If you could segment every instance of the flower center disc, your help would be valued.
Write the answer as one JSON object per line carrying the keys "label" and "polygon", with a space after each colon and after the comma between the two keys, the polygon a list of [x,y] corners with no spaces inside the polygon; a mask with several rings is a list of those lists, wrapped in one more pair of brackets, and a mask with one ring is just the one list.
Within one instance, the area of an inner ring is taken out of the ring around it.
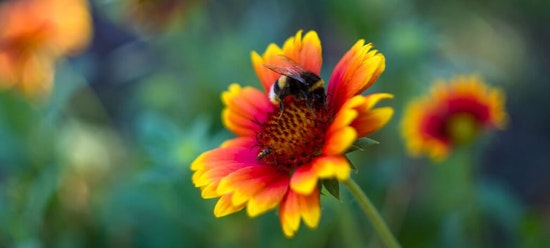
{"label": "flower center disc", "polygon": [[458,145],[470,143],[476,136],[479,130],[478,121],[475,117],[470,114],[466,113],[457,113],[450,117],[446,124],[447,131],[450,138],[453,143]]}
{"label": "flower center disc", "polygon": [[330,118],[324,104],[319,104],[310,108],[306,105],[306,101],[302,99],[299,100],[292,96],[286,98],[284,102],[284,109],[282,113],[277,106],[276,111],[270,113],[266,122],[262,124],[262,131],[257,133],[257,139],[258,145],[261,149],[258,155],[258,160],[263,160],[266,164],[276,166],[281,169],[286,170],[290,172],[299,166],[307,163],[320,154],[323,146],[325,133],[330,123]]}

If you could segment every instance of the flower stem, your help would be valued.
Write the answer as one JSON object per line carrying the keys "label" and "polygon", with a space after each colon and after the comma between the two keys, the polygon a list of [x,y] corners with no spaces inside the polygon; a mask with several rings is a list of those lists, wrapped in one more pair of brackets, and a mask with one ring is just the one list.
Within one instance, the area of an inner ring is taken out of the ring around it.
{"label": "flower stem", "polygon": [[372,223],[374,227],[380,236],[386,247],[395,248],[401,247],[393,235],[390,231],[388,227],[379,213],[366,195],[353,179],[349,178],[348,180],[343,181],[343,183],[350,191],[359,203],[361,207],[365,213]]}

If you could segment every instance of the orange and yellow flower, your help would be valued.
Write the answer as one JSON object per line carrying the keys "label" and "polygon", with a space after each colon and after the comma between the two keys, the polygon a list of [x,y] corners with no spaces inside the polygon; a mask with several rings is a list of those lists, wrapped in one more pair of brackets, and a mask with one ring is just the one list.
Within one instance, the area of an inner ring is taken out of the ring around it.
{"label": "orange and yellow flower", "polygon": [[32,97],[42,95],[50,91],[53,78],[55,61],[62,56],[70,55],[83,49],[89,42],[91,31],[91,19],[88,9],[88,4],[86,0],[10,0],[0,3],[0,88],[6,88],[15,87]]}
{"label": "orange and yellow flower", "polygon": [[174,24],[178,23],[184,20],[186,11],[195,3],[195,0],[127,0],[123,1],[126,20],[135,25],[143,28],[147,31],[162,31]]}
{"label": "orange and yellow flower", "polygon": [[419,156],[427,153],[434,161],[442,161],[448,156],[454,147],[469,143],[482,131],[495,128],[504,128],[507,118],[504,108],[505,97],[503,92],[499,89],[487,86],[478,76],[459,76],[451,79],[449,83],[442,81],[436,82],[429,95],[411,101],[406,108],[401,125],[402,133],[409,151],[414,156]]}
{"label": "orange and yellow flower", "polygon": [[203,198],[219,198],[214,210],[215,216],[220,217],[239,211],[246,207],[249,217],[255,217],[278,206],[280,220],[284,234],[291,238],[299,228],[302,219],[309,228],[316,228],[320,219],[320,184],[323,179],[347,180],[350,176],[351,166],[344,154],[357,139],[368,135],[384,126],[392,116],[394,110],[389,107],[374,107],[380,100],[392,98],[391,94],[381,93],[364,96],[360,94],[371,86],[385,69],[385,57],[362,39],[357,41],[336,66],[328,82],[326,103],[318,108],[312,108],[306,100],[291,96],[283,99],[284,107],[282,114],[279,105],[271,102],[268,96],[271,87],[281,75],[265,66],[286,66],[280,57],[286,57],[308,71],[320,75],[322,61],[320,41],[316,32],[310,31],[303,36],[300,30],[296,35],[287,39],[282,48],[272,43],[262,55],[252,51],[251,57],[253,65],[263,87],[263,91],[250,87],[242,87],[234,83],[221,96],[225,106],[222,115],[224,125],[235,134],[236,138],[227,141],[218,148],[201,154],[190,166],[194,173],[192,179],[196,187],[200,187]]}

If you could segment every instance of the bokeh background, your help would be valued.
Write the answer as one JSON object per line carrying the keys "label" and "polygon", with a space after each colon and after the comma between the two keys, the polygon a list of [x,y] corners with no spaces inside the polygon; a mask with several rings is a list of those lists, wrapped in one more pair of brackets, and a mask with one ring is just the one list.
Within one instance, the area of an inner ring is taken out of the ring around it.
{"label": "bokeh background", "polygon": [[[381,245],[370,224],[346,189],[341,187],[341,200],[322,195],[322,219],[316,231],[303,226],[293,239],[284,238],[275,210],[251,220],[242,212],[216,220],[212,214],[215,200],[203,200],[191,181],[190,162],[202,152],[216,147],[232,135],[222,126],[220,93],[232,82],[260,87],[250,62],[250,51],[262,52],[271,41],[280,44],[300,29],[317,31],[323,44],[323,77],[327,78],[340,57],[361,37],[372,43],[386,56],[386,70],[368,93],[387,92],[394,94],[396,99],[382,103],[395,108],[395,115],[388,125],[370,137],[382,143],[364,151],[351,153],[350,158],[359,170],[352,175],[374,202],[404,247],[550,247],[550,106],[548,72],[550,68],[550,30],[547,26],[550,2],[539,0],[473,1],[398,0],[286,1],[191,1],[159,10],[148,7],[144,18],[128,9],[127,1],[90,0],[93,19],[93,40],[83,53],[57,61],[53,90],[46,101],[37,104],[13,89],[0,92],[0,247],[377,247]],[[506,108],[510,118],[507,129],[483,135],[470,148],[458,151],[443,164],[434,164],[426,158],[409,158],[398,128],[404,106],[412,98],[426,93],[433,80],[471,73],[482,75],[490,85],[501,87],[507,94]],[[464,165],[468,168],[470,177],[462,177]],[[454,197],[468,191],[471,198]],[[169,19],[173,9],[180,17]],[[156,0],[159,4],[178,1]]]}

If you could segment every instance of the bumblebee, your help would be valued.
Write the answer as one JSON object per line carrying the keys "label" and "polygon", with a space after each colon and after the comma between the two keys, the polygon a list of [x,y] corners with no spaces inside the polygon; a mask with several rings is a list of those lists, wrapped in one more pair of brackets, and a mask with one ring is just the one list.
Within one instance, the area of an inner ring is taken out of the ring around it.
{"label": "bumblebee", "polygon": [[276,66],[266,65],[267,68],[276,72],[281,75],[273,84],[270,89],[269,96],[270,100],[275,104],[279,104],[281,113],[282,114],[284,107],[283,100],[289,96],[293,96],[298,99],[302,99],[306,101],[306,105],[311,109],[315,106],[326,104],[326,96],[324,86],[324,82],[320,77],[320,76],[310,71],[306,70],[290,59],[285,57],[287,62],[288,66]]}

